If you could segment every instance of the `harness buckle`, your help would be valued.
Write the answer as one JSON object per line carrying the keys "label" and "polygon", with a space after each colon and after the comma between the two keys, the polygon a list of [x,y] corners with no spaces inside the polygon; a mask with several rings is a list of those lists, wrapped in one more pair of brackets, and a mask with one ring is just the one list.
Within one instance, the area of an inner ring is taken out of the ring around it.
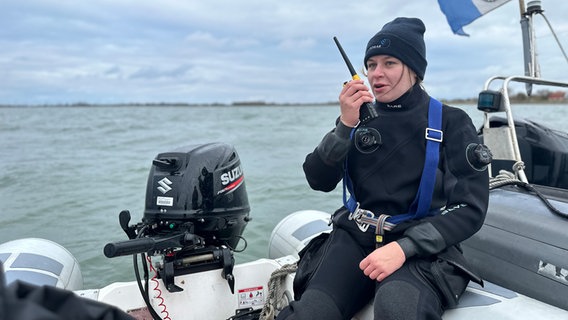
{"label": "harness buckle", "polygon": [[376,238],[376,242],[379,243],[383,241],[383,236],[385,231],[390,231],[397,225],[386,220],[391,216],[386,214],[381,214],[377,217],[373,212],[365,209],[360,208],[360,204],[357,202],[357,206],[354,212],[350,213],[348,217],[349,220],[353,220],[356,224],[360,231],[366,232],[371,226],[375,228]]}
{"label": "harness buckle", "polygon": [[362,221],[363,217],[365,217],[374,218],[374,214],[371,212],[367,210],[363,209],[360,208],[360,204],[361,203],[357,202],[357,206],[355,210],[349,214],[348,219],[354,221],[358,227],[360,231],[365,232],[367,231],[370,225],[371,224]]}
{"label": "harness buckle", "polygon": [[431,128],[426,128],[425,133],[425,139],[430,140],[436,142],[440,142],[440,144],[443,140],[443,131]]}
{"label": "harness buckle", "polygon": [[357,205],[354,211],[349,213],[348,220],[354,220],[358,218],[360,214],[359,211],[360,207],[360,203],[358,202],[357,201]]}

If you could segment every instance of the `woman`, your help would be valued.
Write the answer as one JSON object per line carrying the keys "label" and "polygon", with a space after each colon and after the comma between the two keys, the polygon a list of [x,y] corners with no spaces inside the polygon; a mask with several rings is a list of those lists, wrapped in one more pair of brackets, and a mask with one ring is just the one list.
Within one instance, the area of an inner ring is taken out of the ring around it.
{"label": "woman", "polygon": [[[296,292],[295,300],[279,314],[278,319],[349,319],[374,298],[374,319],[439,319],[447,307],[455,305],[470,280],[482,281],[468,271],[458,244],[474,234],[482,225],[488,205],[488,173],[484,170],[490,159],[488,150],[480,143],[471,120],[461,109],[435,103],[421,87],[427,65],[423,35],[426,29],[421,20],[413,18],[397,18],[383,27],[368,43],[364,61],[371,90],[361,80],[347,82],[339,95],[341,114],[335,127],[307,157],[303,166],[307,181],[313,189],[328,192],[334,189],[342,179],[351,196],[333,216],[333,231],[321,248],[322,256],[305,284],[305,291]],[[362,107],[366,102],[378,112],[378,117],[368,117]],[[360,212],[372,212],[377,223],[360,220]],[[441,116],[441,128],[432,127],[430,120],[436,117],[436,109]],[[394,222],[387,228],[383,228],[384,218]],[[427,174],[435,178],[430,182],[422,182]],[[418,196],[422,191],[430,189],[430,196]],[[418,209],[425,198],[427,208]],[[428,170],[426,164],[433,160],[434,166]]]}

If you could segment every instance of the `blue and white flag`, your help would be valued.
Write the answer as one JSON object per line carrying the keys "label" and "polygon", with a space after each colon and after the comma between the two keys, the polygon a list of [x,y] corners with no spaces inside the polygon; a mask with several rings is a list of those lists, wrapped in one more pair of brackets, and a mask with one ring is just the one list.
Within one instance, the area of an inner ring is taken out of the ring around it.
{"label": "blue and white flag", "polygon": [[450,26],[454,34],[469,36],[463,31],[463,26],[467,25],[483,15],[511,0],[438,0],[440,8],[445,15]]}

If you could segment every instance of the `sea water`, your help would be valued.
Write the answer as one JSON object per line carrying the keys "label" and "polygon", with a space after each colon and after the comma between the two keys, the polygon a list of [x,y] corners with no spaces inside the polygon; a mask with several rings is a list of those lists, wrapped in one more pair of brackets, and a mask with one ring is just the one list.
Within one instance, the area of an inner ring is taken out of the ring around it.
{"label": "sea water", "polygon": [[[107,106],[69,107],[0,107],[0,243],[21,238],[34,237],[52,240],[66,247],[78,260],[83,274],[85,288],[99,288],[112,282],[134,280],[131,257],[105,258],[103,248],[106,243],[127,240],[119,225],[117,216],[121,210],[130,210],[133,223],[139,222],[143,214],[147,179],[152,160],[158,153],[170,151],[184,145],[223,142],[235,146],[241,160],[253,218],[243,235],[248,244],[246,250],[235,255],[238,263],[267,257],[269,239],[272,230],[281,219],[296,210],[311,209],[332,212],[341,205],[341,184],[332,192],[324,193],[311,190],[305,180],[302,169],[303,159],[332,127],[339,113],[338,105],[313,106]],[[554,129],[563,130],[568,119],[568,104],[527,105],[516,106],[515,114],[545,124]],[[477,128],[483,123],[482,113],[473,106],[461,106],[472,118]]]}

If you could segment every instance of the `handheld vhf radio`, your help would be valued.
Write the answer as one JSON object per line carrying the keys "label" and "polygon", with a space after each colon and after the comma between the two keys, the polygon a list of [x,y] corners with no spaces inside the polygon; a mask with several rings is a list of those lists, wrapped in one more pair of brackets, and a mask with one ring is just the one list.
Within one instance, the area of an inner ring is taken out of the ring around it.
{"label": "handheld vhf radio", "polygon": [[[378,116],[377,112],[371,103],[365,102],[360,109],[360,122],[364,123]],[[354,68],[338,40],[336,36],[333,39],[337,46],[349,70],[353,80],[360,80],[359,76],[356,72]]]}

